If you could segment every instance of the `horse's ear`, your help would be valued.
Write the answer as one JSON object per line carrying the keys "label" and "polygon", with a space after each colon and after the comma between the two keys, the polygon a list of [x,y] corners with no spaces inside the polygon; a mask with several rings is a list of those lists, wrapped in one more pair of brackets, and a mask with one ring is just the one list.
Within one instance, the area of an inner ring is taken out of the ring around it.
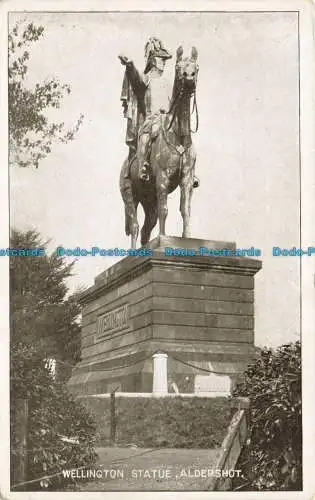
{"label": "horse's ear", "polygon": [[191,52],[191,57],[193,60],[197,60],[198,55],[198,51],[197,51],[196,47],[193,46]]}
{"label": "horse's ear", "polygon": [[182,59],[183,53],[183,47],[181,46],[179,46],[177,50],[176,55],[177,56],[176,61],[178,62]]}

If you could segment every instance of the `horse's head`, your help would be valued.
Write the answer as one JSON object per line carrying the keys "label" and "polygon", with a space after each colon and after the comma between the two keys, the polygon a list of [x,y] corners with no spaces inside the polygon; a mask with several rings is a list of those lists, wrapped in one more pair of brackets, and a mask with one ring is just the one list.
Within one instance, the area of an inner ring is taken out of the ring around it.
{"label": "horse's head", "polygon": [[198,72],[199,68],[197,62],[198,53],[195,47],[192,47],[191,53],[190,57],[183,58],[183,47],[179,46],[176,53],[177,57],[176,62],[176,79],[179,85],[179,88],[184,92],[191,94],[195,92],[196,88]]}

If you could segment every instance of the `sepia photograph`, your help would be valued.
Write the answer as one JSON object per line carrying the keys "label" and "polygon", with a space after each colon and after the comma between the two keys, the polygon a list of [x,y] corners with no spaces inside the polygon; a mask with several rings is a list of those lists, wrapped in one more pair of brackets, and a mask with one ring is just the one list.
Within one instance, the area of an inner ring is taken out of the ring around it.
{"label": "sepia photograph", "polygon": [[12,8],[2,15],[6,29],[7,84],[9,241],[1,241],[0,255],[9,268],[9,416],[10,476],[7,498],[39,492],[95,493],[122,492],[186,492],[265,493],[287,492],[287,498],[305,490],[305,430],[310,413],[302,381],[304,370],[301,353],[311,350],[306,320],[315,304],[304,303],[304,274],[313,295],[315,240],[305,223],[313,177],[306,181],[308,132],[302,111],[313,104],[304,98],[304,58],[308,48],[301,19],[311,18],[311,7],[306,14],[290,2],[277,10],[268,2],[259,2],[259,8],[221,8],[218,1],[207,8],[159,9],[117,8],[68,8],[66,2],[34,8]]}

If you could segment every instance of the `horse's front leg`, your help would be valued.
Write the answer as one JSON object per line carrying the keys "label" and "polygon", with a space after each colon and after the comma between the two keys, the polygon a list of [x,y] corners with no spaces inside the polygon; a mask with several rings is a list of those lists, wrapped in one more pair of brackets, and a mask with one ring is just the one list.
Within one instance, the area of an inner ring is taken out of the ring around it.
{"label": "horse's front leg", "polygon": [[159,220],[159,235],[165,235],[165,224],[168,213],[167,201],[169,181],[167,175],[163,170],[157,177],[157,186],[156,184],[157,192],[158,218]]}
{"label": "horse's front leg", "polygon": [[183,228],[182,237],[186,238],[190,238],[190,223],[191,201],[193,189],[193,176],[191,172],[190,172],[183,176],[180,187],[181,191],[180,198],[180,211],[182,216],[183,224]]}

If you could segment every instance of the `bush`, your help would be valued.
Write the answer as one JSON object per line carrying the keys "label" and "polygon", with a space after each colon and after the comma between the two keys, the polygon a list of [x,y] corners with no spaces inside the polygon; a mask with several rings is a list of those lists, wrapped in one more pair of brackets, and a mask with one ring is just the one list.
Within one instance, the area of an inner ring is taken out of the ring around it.
{"label": "bush", "polygon": [[[11,347],[11,475],[12,487],[18,482],[17,471],[19,460],[20,433],[21,403],[26,399],[28,403],[27,434],[27,449],[24,456],[27,460],[26,481],[53,475],[64,469],[70,469],[94,465],[97,457],[93,448],[95,440],[95,423],[90,413],[85,406],[74,400],[63,385],[55,381],[46,367],[41,353],[33,347],[20,342]],[[31,483],[25,487],[31,491],[43,488],[60,489],[65,481],[62,475],[57,475],[49,479]],[[68,438],[75,438],[73,443],[69,442]]]}
{"label": "bush", "polygon": [[[138,398],[116,397],[116,441],[119,446],[126,446],[132,444],[142,447],[195,448],[215,448],[220,447],[228,428],[233,412],[233,405],[229,399],[223,398],[187,398],[183,397],[165,398]],[[102,446],[110,444],[110,399],[92,397],[83,399],[85,405],[94,413],[97,424],[97,442]]]}
{"label": "bush", "polygon": [[246,371],[243,381],[236,386],[234,395],[247,397],[251,400],[249,420],[249,437],[248,444],[243,450],[238,463],[238,468],[242,469],[246,482],[235,481],[234,488],[253,491],[254,490],[302,490],[302,420],[301,397],[301,350],[300,341],[282,346],[275,350],[265,348],[260,351],[254,364]]}

